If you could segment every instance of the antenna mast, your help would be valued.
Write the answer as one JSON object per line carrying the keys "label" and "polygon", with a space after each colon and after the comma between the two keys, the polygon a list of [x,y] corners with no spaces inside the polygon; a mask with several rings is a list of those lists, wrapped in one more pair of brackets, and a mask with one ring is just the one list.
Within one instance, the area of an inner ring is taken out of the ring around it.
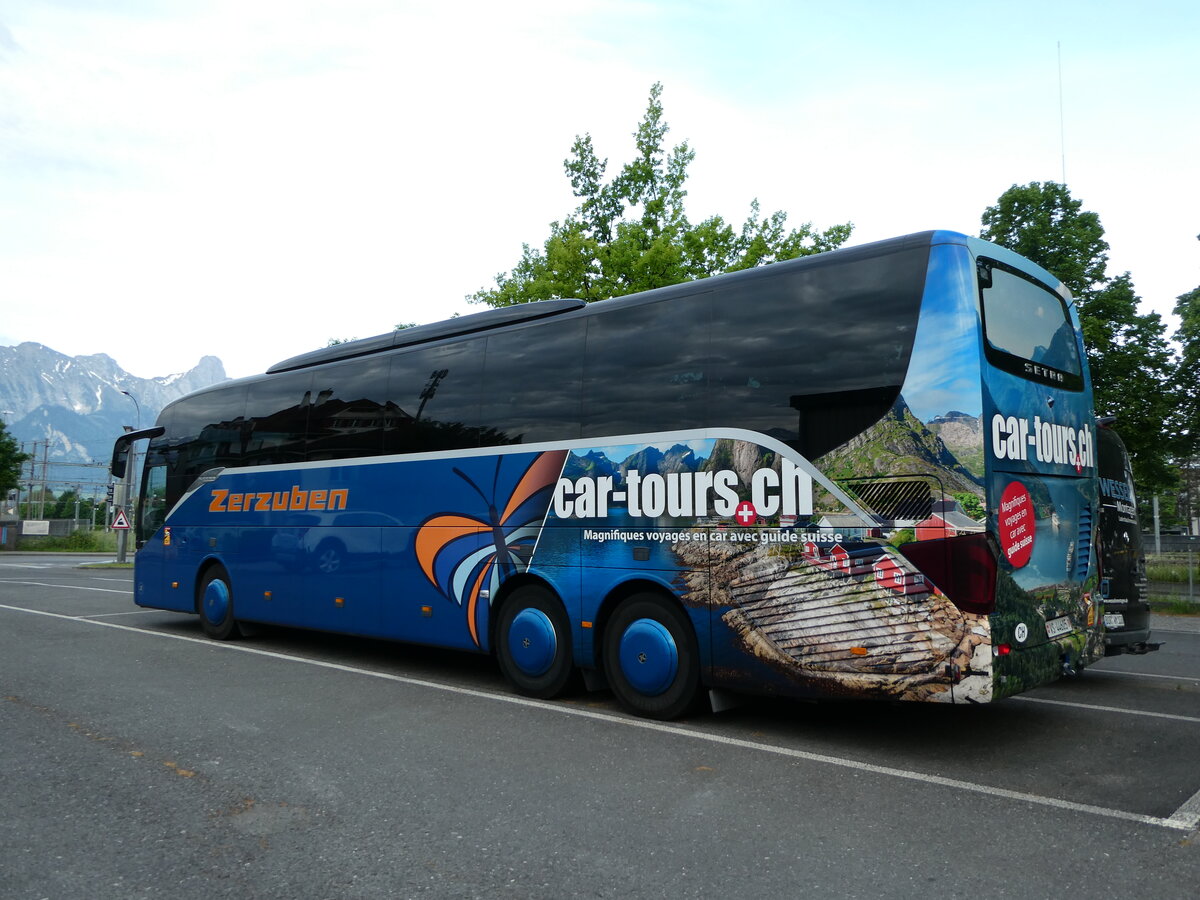
{"label": "antenna mast", "polygon": [[1066,186],[1065,143],[1065,135],[1063,93],[1062,64],[1061,41],[1056,42],[1058,58],[1059,102],[1060,110],[1060,140],[1062,175],[1062,184]]}

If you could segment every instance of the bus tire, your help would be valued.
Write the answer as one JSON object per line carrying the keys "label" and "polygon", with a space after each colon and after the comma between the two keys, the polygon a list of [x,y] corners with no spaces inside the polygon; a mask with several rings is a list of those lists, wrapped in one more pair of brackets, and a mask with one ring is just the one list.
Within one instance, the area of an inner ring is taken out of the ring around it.
{"label": "bus tire", "polygon": [[233,594],[228,574],[222,566],[216,565],[207,569],[197,589],[197,607],[203,630],[210,638],[221,641],[235,639],[241,636],[241,631],[235,618]]}
{"label": "bus tire", "polygon": [[517,589],[501,608],[496,627],[496,656],[501,671],[516,691],[522,695],[542,699],[549,699],[562,695],[572,684],[575,674],[569,619],[560,601],[548,588],[531,583]]}
{"label": "bus tire", "polygon": [[696,639],[691,622],[681,606],[656,593],[640,593],[627,598],[616,609],[606,625],[603,637],[602,661],[605,674],[613,693],[624,708],[639,716],[662,720],[677,718],[694,706],[698,695],[700,666]]}

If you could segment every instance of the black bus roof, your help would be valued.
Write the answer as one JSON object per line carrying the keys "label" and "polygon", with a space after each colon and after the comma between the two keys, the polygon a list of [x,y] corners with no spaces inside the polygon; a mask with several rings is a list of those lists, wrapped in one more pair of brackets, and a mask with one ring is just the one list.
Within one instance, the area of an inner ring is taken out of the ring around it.
{"label": "black bus roof", "polygon": [[[579,310],[591,305],[582,299],[565,298],[521,303],[342,343],[297,355],[276,363],[266,370],[266,374],[275,374],[373,354],[412,345],[437,341],[495,329]],[[667,286],[605,300],[602,309],[609,309],[662,299],[673,294],[693,293],[718,280],[747,279],[782,274],[795,268],[845,264],[860,258],[869,258],[899,250],[932,243],[935,235],[959,237],[952,232],[928,231],[826,252]]]}

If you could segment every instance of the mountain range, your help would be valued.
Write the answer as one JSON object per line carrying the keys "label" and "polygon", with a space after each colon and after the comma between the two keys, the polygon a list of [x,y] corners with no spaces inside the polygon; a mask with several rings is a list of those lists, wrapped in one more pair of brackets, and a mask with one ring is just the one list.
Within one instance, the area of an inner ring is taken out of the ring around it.
{"label": "mountain range", "polygon": [[[30,443],[48,441],[48,447],[38,446],[36,456],[54,463],[108,461],[114,440],[126,426],[146,428],[153,424],[162,408],[172,400],[199,389],[228,379],[221,360],[207,355],[186,372],[145,379],[126,373],[112,358],[104,354],[69,357],[39,343],[28,342],[13,346],[0,346],[0,417],[12,437],[31,451]],[[76,480],[73,473],[62,480]]]}
{"label": "mountain range", "polygon": [[[927,425],[916,417],[903,398],[899,397],[889,412],[877,423],[816,461],[817,466],[835,479],[927,475],[937,479],[941,490],[947,493],[965,492],[982,497],[984,468],[978,444],[982,439],[982,428],[979,418],[955,411],[936,417]],[[965,463],[960,455],[966,457],[971,466]]]}
{"label": "mountain range", "polygon": [[653,446],[640,448],[619,462],[612,461],[601,451],[592,450],[582,456],[571,453],[563,473],[564,477],[576,479],[582,476],[595,477],[605,476],[614,477],[618,486],[625,485],[628,471],[634,470],[642,474],[665,474],[675,472],[693,472],[705,466],[706,460],[697,456],[691,448],[678,443],[664,452]]}

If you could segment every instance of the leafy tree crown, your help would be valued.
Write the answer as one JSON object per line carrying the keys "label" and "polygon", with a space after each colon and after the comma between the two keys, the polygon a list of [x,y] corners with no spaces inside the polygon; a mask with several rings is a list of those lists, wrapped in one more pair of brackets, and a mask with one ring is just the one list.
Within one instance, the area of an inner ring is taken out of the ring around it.
{"label": "leafy tree crown", "polygon": [[647,110],[634,133],[635,157],[607,180],[608,162],[597,154],[590,134],[577,137],[563,166],[579,204],[571,214],[550,224],[550,234],[539,249],[524,243],[521,256],[510,272],[496,275],[496,285],[467,296],[469,301],[498,307],[529,301],[567,297],[595,301],[833,249],[847,241],[853,226],[847,222],[819,232],[809,223],[788,230],[786,214],[780,211],[762,217],[757,200],[751,202],[749,215],[738,230],[717,215],[693,225],[685,210],[687,171],[696,154],[685,141],[667,151],[665,142],[669,129],[663,113],[661,83],[651,87]]}

